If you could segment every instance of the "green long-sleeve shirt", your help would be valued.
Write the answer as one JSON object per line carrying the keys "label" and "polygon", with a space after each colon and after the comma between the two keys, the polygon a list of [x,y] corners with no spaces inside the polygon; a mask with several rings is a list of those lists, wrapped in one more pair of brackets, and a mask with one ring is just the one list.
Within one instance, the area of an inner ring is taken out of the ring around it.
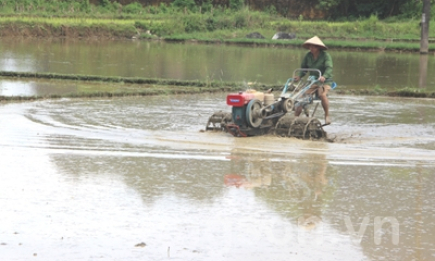
{"label": "green long-sleeve shirt", "polygon": [[[321,71],[322,75],[326,78],[326,82],[328,82],[332,81],[333,73],[332,75],[333,67],[333,63],[330,54],[323,50],[321,50],[317,59],[315,61],[311,52],[308,52],[305,56],[301,64],[301,68],[306,68],[317,69]],[[302,71],[301,72],[300,71],[298,76],[303,77],[306,73]],[[310,72],[310,75],[318,76],[316,72]]]}

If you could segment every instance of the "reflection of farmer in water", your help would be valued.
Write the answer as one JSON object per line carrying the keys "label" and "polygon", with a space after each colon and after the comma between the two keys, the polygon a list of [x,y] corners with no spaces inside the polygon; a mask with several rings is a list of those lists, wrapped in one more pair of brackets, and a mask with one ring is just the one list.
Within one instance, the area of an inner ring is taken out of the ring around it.
{"label": "reflection of farmer in water", "polygon": [[234,173],[228,174],[224,176],[224,183],[228,186],[233,186],[240,188],[254,189],[256,195],[266,201],[268,205],[284,215],[291,215],[292,219],[299,219],[299,225],[309,230],[315,228],[321,220],[322,214],[324,190],[327,184],[326,172],[327,166],[327,162],[324,154],[305,154],[303,157],[293,158],[297,161],[277,162],[267,161],[258,159],[254,160],[250,157],[244,157],[240,159],[233,159],[234,165],[238,170]]}
{"label": "reflection of farmer in water", "polygon": [[[327,166],[326,162],[324,160],[324,156],[314,155],[310,155],[310,162],[300,162],[297,164],[287,164],[285,171],[282,175],[282,177],[290,187],[289,189],[294,191],[288,191],[293,195],[298,197],[302,200],[305,198],[310,198],[315,202],[323,192],[323,187],[326,185],[327,181],[325,174]],[[311,158],[312,159],[317,161],[316,162],[312,162]]]}
{"label": "reflection of farmer in water", "polygon": [[322,216],[323,198],[323,193],[324,189],[327,184],[326,171],[327,167],[327,163],[325,160],[325,155],[309,155],[308,161],[303,160],[295,164],[287,164],[284,172],[283,172],[282,177],[287,187],[289,195],[297,201],[297,212],[299,225],[308,230],[315,228],[321,220]]}

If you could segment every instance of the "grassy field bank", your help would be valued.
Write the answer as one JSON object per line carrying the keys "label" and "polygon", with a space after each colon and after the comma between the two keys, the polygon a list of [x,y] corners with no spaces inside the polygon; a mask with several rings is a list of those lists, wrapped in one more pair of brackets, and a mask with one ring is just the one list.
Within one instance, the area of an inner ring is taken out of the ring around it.
{"label": "grassy field bank", "polygon": [[[188,14],[181,13],[175,16],[150,15],[142,18],[126,18],[122,19],[110,18],[62,17],[5,16],[0,18],[0,37],[65,37],[74,38],[147,39],[174,41],[191,41],[189,40],[235,44],[287,46],[292,45],[299,46],[306,39],[316,35],[327,41],[330,48],[338,48],[368,50],[399,51],[418,52],[420,47],[420,31],[419,22],[415,20],[388,22],[378,20],[375,15],[367,19],[350,22],[338,22],[290,20],[247,10],[242,10],[226,17],[212,16],[205,14]],[[287,32],[296,34],[296,39],[288,40],[272,40],[273,35],[278,32]],[[262,35],[265,39],[254,39],[245,37],[251,32],[256,32]],[[435,47],[430,46],[429,52],[435,51]],[[435,28],[431,30],[431,35],[435,35]]]}

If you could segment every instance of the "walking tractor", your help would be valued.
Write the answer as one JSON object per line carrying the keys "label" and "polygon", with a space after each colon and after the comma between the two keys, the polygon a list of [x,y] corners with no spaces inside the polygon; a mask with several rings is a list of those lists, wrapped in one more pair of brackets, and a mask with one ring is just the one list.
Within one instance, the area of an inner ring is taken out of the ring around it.
{"label": "walking tractor", "polygon": [[[226,104],[232,106],[231,113],[222,112],[222,111],[214,113],[209,119],[206,125],[206,130],[214,130],[225,131],[236,137],[244,137],[271,134],[287,137],[295,137],[305,139],[322,139],[327,138],[321,122],[314,116],[320,101],[315,92],[312,95],[307,93],[311,86],[315,84],[320,86],[323,84],[317,80],[321,76],[321,72],[316,69],[306,69],[298,68],[293,73],[293,77],[288,79],[283,88],[281,93],[276,100],[271,89],[266,92],[258,92],[252,89],[228,94],[226,98]],[[318,78],[312,75],[298,81],[294,81],[297,71],[312,72],[317,72]],[[304,113],[299,116],[295,116],[294,109],[299,106],[303,108]],[[309,109],[310,105],[315,105],[311,115]],[[331,85],[331,89],[335,89],[337,85],[335,82]]]}

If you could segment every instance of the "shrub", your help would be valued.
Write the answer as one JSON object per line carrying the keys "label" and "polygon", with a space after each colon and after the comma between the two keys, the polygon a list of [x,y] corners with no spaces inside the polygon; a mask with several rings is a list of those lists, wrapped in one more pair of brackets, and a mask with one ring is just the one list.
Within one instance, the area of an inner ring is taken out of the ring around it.
{"label": "shrub", "polygon": [[216,30],[228,29],[233,28],[233,21],[227,16],[218,16],[220,17],[216,17],[215,22],[216,27],[215,25]]}
{"label": "shrub", "polygon": [[116,2],[110,2],[110,0],[100,0],[100,6],[98,6],[96,7],[101,7],[100,10],[104,12],[115,12],[120,8],[120,4]]}
{"label": "shrub", "polygon": [[148,30],[149,28],[149,23],[139,21],[135,21],[134,26],[136,28],[138,28],[144,30]]}
{"label": "shrub", "polygon": [[265,27],[267,18],[263,13],[259,12],[252,12],[249,17],[248,24],[247,26],[250,27],[256,27],[263,28]]}
{"label": "shrub", "polygon": [[189,33],[196,32],[201,32],[206,31],[207,27],[206,20],[202,19],[201,15],[193,14],[195,15],[192,15],[184,16],[182,20],[183,20],[184,28],[185,28],[185,32]]}
{"label": "shrub", "polygon": [[274,16],[278,14],[278,13],[275,6],[273,5],[269,5],[264,11],[270,15]]}
{"label": "shrub", "polygon": [[211,12],[213,8],[212,0],[207,0],[203,2],[201,6],[202,11],[205,12]]}
{"label": "shrub", "polygon": [[80,9],[81,11],[86,13],[90,12],[91,8],[89,0],[84,0],[80,2]]}
{"label": "shrub", "polygon": [[361,26],[364,31],[367,31],[372,33],[376,32],[376,31],[378,24],[379,20],[377,16],[378,15],[371,15],[369,18],[361,22]]}
{"label": "shrub", "polygon": [[216,22],[214,17],[212,16],[210,16],[205,19],[206,27],[206,28],[208,31],[212,31],[216,30]]}
{"label": "shrub", "polygon": [[235,15],[234,20],[234,24],[236,28],[242,28],[247,26],[247,20],[246,16],[242,13],[239,12]]}
{"label": "shrub", "polygon": [[276,25],[276,29],[277,31],[286,32],[292,32],[296,31],[296,30],[295,26],[290,23],[281,23]]}
{"label": "shrub", "polygon": [[160,5],[157,9],[157,12],[155,13],[160,13],[164,14],[169,13],[171,12],[170,7],[169,7],[165,4],[164,3],[160,3]]}
{"label": "shrub", "polygon": [[123,7],[122,11],[126,13],[133,14],[141,14],[143,12],[143,8],[142,5],[137,2],[135,2],[130,4],[129,4]]}
{"label": "shrub", "polygon": [[242,9],[242,8],[244,5],[244,0],[229,0],[229,6],[231,10],[237,10],[235,11]]}
{"label": "shrub", "polygon": [[178,33],[182,33],[186,30],[185,29],[183,24],[177,21],[172,21],[174,22],[154,23],[149,23],[147,29],[150,30],[150,33],[161,37],[162,36],[166,36]]}
{"label": "shrub", "polygon": [[422,8],[423,10],[423,5],[422,1],[406,1],[400,8],[401,13],[400,17],[403,18],[419,18],[420,15],[421,17]]}
{"label": "shrub", "polygon": [[197,7],[195,1],[193,0],[175,0],[172,4],[173,7],[180,10],[185,9],[186,9],[192,12],[196,12],[197,11]]}

